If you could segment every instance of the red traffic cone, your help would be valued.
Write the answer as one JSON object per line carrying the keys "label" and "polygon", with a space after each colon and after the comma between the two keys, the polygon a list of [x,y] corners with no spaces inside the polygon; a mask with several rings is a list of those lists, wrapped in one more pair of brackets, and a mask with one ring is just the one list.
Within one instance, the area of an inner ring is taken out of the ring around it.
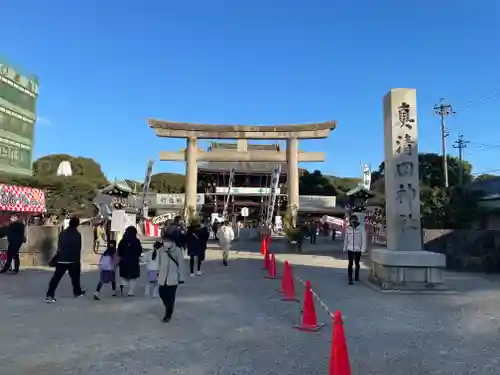
{"label": "red traffic cone", "polygon": [[264,255],[264,266],[263,270],[269,270],[270,268],[270,254],[266,251]]}
{"label": "red traffic cone", "polygon": [[314,299],[311,288],[310,280],[306,281],[304,297],[304,302],[302,314],[302,321],[300,325],[296,325],[295,328],[304,331],[318,331],[325,324],[318,324],[316,314],[314,303]]}
{"label": "red traffic cone", "polygon": [[[297,302],[299,301],[296,296],[295,290],[293,273],[291,265],[287,263],[286,261],[285,266],[287,268],[286,275],[287,279],[285,283],[286,288],[284,290],[284,295],[283,300],[286,301],[292,301]],[[285,278],[285,275],[282,277]]]}
{"label": "red traffic cone", "polygon": [[341,312],[337,310],[334,315],[333,335],[332,340],[331,352],[330,365],[329,375],[351,375],[350,365],[347,348]]}
{"label": "red traffic cone", "polygon": [[276,263],[275,254],[273,253],[271,253],[271,257],[270,262],[269,272],[266,278],[270,279],[274,279],[278,278],[277,275],[276,267]]}
{"label": "red traffic cone", "polygon": [[261,246],[260,251],[263,256],[266,252],[267,246],[266,239],[263,235],[261,241]]}
{"label": "red traffic cone", "polygon": [[279,289],[278,288],[278,292],[283,293],[285,293],[285,290],[288,288],[287,283],[289,279],[289,274],[288,276],[289,270],[289,265],[288,261],[285,261],[283,271],[283,276],[281,281],[281,285]]}

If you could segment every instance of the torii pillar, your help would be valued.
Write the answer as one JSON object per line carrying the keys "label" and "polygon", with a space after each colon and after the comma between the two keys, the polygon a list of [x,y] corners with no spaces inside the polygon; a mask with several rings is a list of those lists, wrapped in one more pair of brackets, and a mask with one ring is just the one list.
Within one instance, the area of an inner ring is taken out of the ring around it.
{"label": "torii pillar", "polygon": [[298,164],[299,160],[298,139],[294,137],[287,140],[287,147],[286,152],[287,156],[288,172],[287,178],[288,186],[288,206],[291,211],[293,220],[294,220],[293,226],[295,226],[295,222],[299,207],[299,171]]}
{"label": "torii pillar", "polygon": [[[288,205],[295,220],[299,207],[299,175],[298,162],[316,162],[325,160],[325,154],[321,152],[305,152],[299,151],[298,146],[299,139],[319,139],[328,137],[331,130],[335,129],[336,125],[335,121],[297,125],[261,126],[231,125],[209,125],[174,122],[150,119],[149,126],[155,130],[157,136],[171,138],[185,138],[187,142],[186,149],[179,152],[160,152],[160,161],[186,161],[185,202],[187,208],[196,208],[197,195],[197,163],[201,161],[214,162],[266,162],[287,163],[288,171]],[[287,140],[287,152],[240,150],[214,150],[207,152],[197,148],[197,139],[226,139]]]}

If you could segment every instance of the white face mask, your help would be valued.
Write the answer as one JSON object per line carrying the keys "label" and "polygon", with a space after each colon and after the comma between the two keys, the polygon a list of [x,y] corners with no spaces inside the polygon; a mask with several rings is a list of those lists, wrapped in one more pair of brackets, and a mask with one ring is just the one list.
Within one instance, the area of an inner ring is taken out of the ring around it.
{"label": "white face mask", "polygon": [[172,248],[173,246],[173,242],[171,241],[164,241],[164,246],[168,249]]}

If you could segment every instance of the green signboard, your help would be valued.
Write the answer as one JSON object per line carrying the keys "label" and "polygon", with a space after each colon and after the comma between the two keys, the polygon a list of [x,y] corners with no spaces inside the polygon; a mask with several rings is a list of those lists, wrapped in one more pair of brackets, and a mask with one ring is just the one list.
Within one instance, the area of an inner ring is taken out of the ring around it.
{"label": "green signboard", "polygon": [[38,80],[32,77],[23,75],[4,63],[0,59],[0,172],[15,173],[32,175],[32,151],[34,140],[34,130],[36,118],[36,104],[38,89]]}

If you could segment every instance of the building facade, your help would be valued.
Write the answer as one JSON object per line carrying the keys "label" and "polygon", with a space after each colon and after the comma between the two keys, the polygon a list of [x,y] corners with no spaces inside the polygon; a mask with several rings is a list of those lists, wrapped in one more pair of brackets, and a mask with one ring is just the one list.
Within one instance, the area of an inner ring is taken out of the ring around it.
{"label": "building facade", "polygon": [[34,134],[36,118],[36,105],[38,94],[38,80],[36,76],[32,75],[25,75],[22,70],[10,64],[5,60],[0,57],[0,172],[30,175],[32,174],[32,164],[34,140]]}

